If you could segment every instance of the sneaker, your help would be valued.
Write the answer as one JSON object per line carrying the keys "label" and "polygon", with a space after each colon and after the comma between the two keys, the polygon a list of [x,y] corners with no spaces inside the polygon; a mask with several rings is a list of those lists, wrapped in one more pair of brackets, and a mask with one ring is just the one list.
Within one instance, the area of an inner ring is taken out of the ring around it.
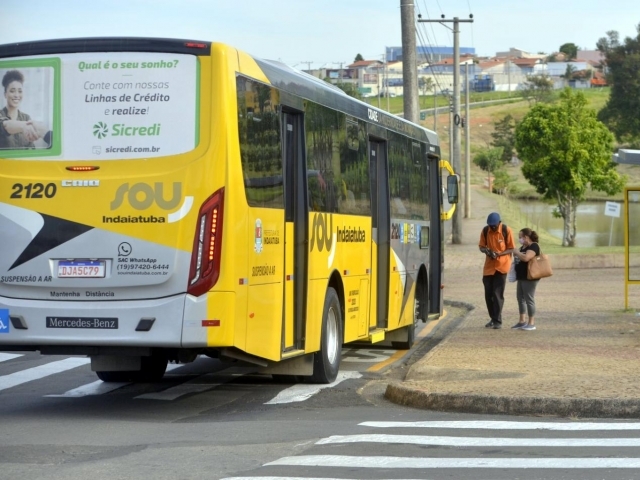
{"label": "sneaker", "polygon": [[491,327],[494,329],[500,329],[502,328],[502,324],[500,323],[494,322],[493,326]]}
{"label": "sneaker", "polygon": [[529,325],[527,324],[520,329],[529,331],[533,330],[536,330],[536,326],[534,325]]}
{"label": "sneaker", "polygon": [[485,326],[487,328],[492,328],[494,326],[494,322],[492,320],[488,322]]}
{"label": "sneaker", "polygon": [[528,324],[524,323],[517,323],[510,328],[513,329],[521,329]]}

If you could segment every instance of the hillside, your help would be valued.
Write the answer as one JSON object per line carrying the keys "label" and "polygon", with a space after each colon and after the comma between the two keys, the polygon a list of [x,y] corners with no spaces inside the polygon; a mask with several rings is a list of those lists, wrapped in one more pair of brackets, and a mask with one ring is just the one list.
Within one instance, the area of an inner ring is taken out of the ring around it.
{"label": "hillside", "polygon": [[[494,130],[494,123],[510,113],[517,120],[521,120],[526,114],[530,107],[526,100],[512,103],[483,107],[470,110],[470,134],[472,159],[475,151],[489,146],[492,140],[491,134]],[[519,166],[508,166],[508,172],[516,178],[514,186],[514,197],[523,197],[535,198],[539,196],[523,177]],[[449,158],[449,114],[440,114],[437,120],[437,132],[440,137],[441,149],[443,158]],[[606,103],[609,93],[609,89],[590,89],[584,91],[591,107],[599,111]],[[640,185],[640,166],[624,165],[618,165],[618,171],[629,176],[628,185]],[[486,173],[482,171],[471,162],[471,183],[477,185],[483,185]],[[595,200],[612,199],[601,192],[588,192],[588,200]],[[433,117],[429,116],[426,120],[419,123],[427,128],[433,129]],[[464,169],[464,130],[461,134],[462,146],[462,163]],[[402,108],[402,99],[394,98],[399,108]],[[612,198],[620,201],[624,198],[621,193]],[[392,110],[396,103],[391,105]]]}

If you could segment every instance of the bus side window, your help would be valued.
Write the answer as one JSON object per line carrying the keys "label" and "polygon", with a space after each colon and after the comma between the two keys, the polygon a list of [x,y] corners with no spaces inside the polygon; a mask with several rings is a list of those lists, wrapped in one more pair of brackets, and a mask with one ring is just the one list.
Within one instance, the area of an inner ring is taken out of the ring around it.
{"label": "bus side window", "polygon": [[272,208],[284,208],[284,194],[280,128],[280,116],[272,105],[277,105],[279,96],[278,91],[268,86],[260,84],[238,75],[237,79],[238,125],[241,160],[247,202],[250,206]]}

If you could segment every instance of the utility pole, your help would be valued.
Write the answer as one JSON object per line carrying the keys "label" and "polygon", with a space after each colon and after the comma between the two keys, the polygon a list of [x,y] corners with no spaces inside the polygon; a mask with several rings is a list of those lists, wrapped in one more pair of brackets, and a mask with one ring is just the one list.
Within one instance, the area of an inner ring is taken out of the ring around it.
{"label": "utility pole", "polygon": [[464,197],[465,203],[464,218],[471,218],[470,180],[470,90],[469,67],[469,63],[466,63],[465,68],[466,84],[465,107],[465,184],[465,190]]}
{"label": "utility pole", "polygon": [[382,78],[380,72],[380,67],[379,65],[377,69],[378,89],[377,95],[378,103],[378,108],[381,108],[381,99],[380,101],[381,95],[381,91],[382,93],[381,86],[382,81],[381,78]]}
{"label": "utility pole", "polygon": [[403,100],[404,118],[414,123],[418,123],[419,117],[417,79],[416,42],[416,35],[414,5],[414,0],[400,0],[401,13],[402,46],[403,58]]}
{"label": "utility pole", "polygon": [[310,65],[314,62],[312,61],[303,61],[299,63],[306,64],[307,64],[308,68],[307,67],[307,72],[311,71]]}
{"label": "utility pole", "polygon": [[390,112],[389,97],[389,83],[387,67],[388,62],[387,61],[386,53],[385,52],[384,59],[384,74],[385,94],[387,102],[387,112],[391,113]]}
{"label": "utility pole", "polygon": [[[453,63],[454,64],[453,77],[454,82],[453,89],[453,116],[454,120],[453,131],[453,137],[452,162],[454,171],[461,172],[461,165],[460,152],[461,148],[460,133],[459,129],[461,121],[460,110],[460,57],[459,34],[459,23],[473,23],[473,15],[468,19],[459,19],[457,16],[452,19],[444,19],[444,14],[440,20],[428,20],[418,19],[418,22],[440,23],[444,25],[447,23],[453,23],[454,56]],[[456,209],[452,218],[452,244],[460,244],[462,241],[462,228],[460,214],[460,209]]]}
{"label": "utility pole", "polygon": [[336,63],[339,65],[339,79],[338,83],[342,84],[343,76],[343,66],[344,62],[333,62]]}
{"label": "utility pole", "polygon": [[[453,162],[454,154],[454,115],[453,100],[450,95],[448,99],[449,101],[449,160]],[[454,171],[458,172],[460,170],[455,170],[454,166]]]}
{"label": "utility pole", "polygon": [[437,94],[436,89],[437,87],[434,83],[433,91],[434,89],[434,132],[438,133],[437,132],[437,115],[438,117],[437,108]]}

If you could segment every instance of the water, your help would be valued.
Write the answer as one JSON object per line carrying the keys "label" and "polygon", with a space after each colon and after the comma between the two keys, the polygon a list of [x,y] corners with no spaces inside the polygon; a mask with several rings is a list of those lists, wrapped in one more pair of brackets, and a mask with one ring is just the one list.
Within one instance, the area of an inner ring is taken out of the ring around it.
{"label": "water", "polygon": [[[582,202],[578,206],[576,225],[576,247],[615,246],[624,246],[624,218],[622,213],[624,205],[619,201],[621,214],[618,218],[605,215],[605,202]],[[552,214],[555,206],[539,201],[523,200],[515,202],[520,206],[521,211],[527,218],[527,226],[535,230],[542,229],[558,239],[562,239],[564,223],[563,218],[555,218]],[[523,227],[517,226],[512,226],[515,232]]]}

